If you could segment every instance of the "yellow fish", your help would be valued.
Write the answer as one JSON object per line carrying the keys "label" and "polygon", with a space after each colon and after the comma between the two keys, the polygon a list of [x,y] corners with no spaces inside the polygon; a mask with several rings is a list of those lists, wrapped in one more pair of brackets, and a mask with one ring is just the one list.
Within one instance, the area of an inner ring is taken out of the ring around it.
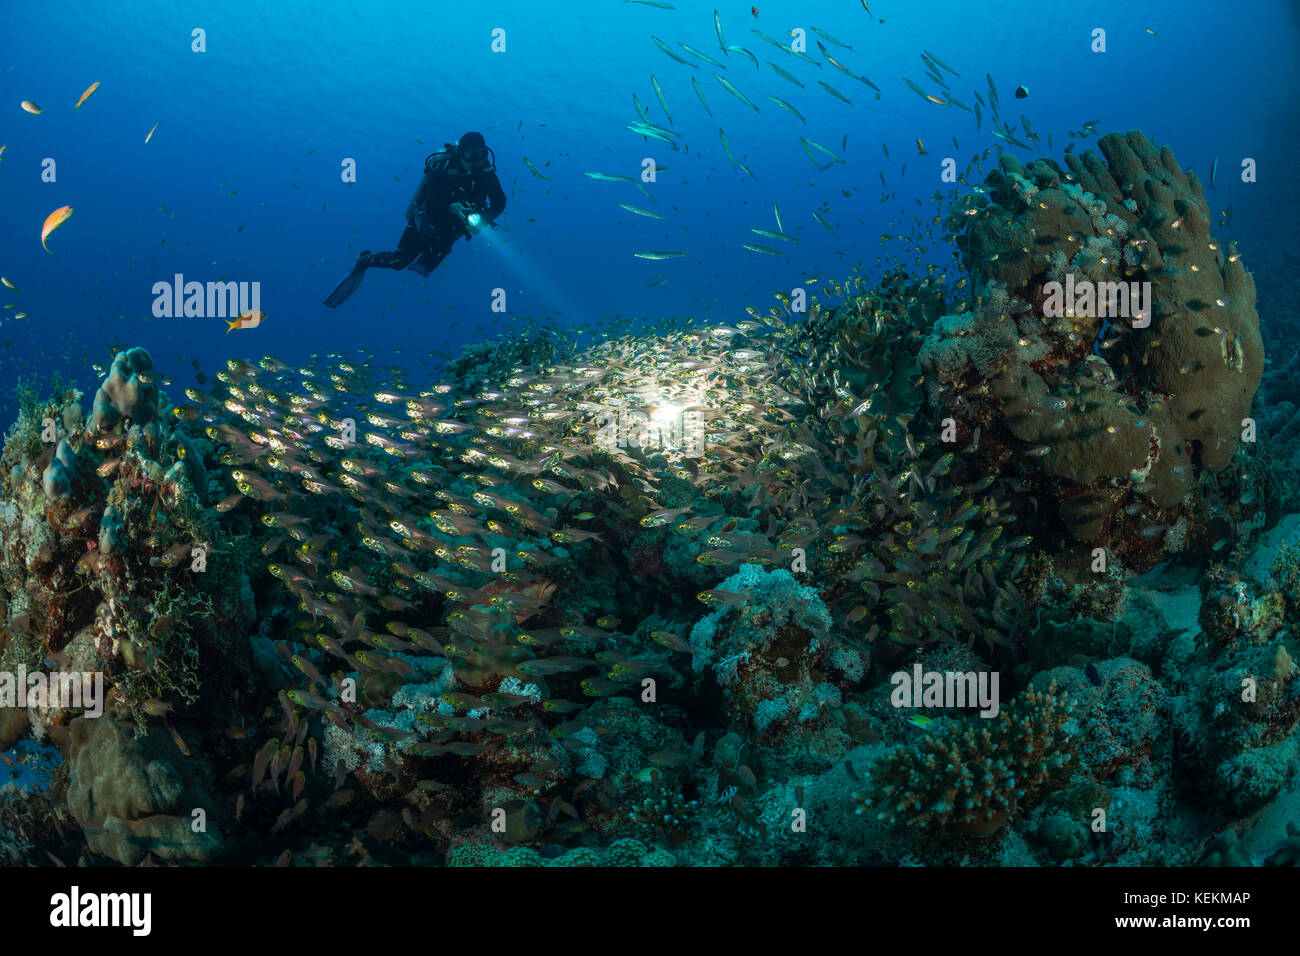
{"label": "yellow fish", "polygon": [[85,90],[77,102],[74,107],[74,111],[79,110],[80,106],[97,90],[100,85],[100,81],[95,81],[90,87]]}
{"label": "yellow fish", "polygon": [[11,290],[18,291],[18,288],[15,283],[14,283],[6,277],[0,277],[0,283]]}
{"label": "yellow fish", "polygon": [[42,111],[36,104],[31,101],[25,100],[20,103],[22,109],[27,112],[34,115],[40,115]]}
{"label": "yellow fish", "polygon": [[145,142],[147,144],[149,143],[160,122],[155,123],[149,132],[146,137]]}
{"label": "yellow fish", "polygon": [[52,212],[45,220],[42,228],[41,237],[42,247],[49,252],[45,242],[48,236],[64,222],[68,219],[73,212],[73,207],[69,206],[63,206]]}
{"label": "yellow fish", "polygon": [[265,317],[265,314],[257,310],[250,310],[240,315],[235,321],[227,322],[228,326],[227,334],[236,329],[250,329],[258,327]]}

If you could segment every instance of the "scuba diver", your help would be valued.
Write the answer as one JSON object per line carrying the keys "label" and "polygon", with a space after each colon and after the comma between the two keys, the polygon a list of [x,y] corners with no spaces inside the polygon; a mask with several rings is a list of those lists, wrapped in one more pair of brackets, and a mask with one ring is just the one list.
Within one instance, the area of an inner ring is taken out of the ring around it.
{"label": "scuba diver", "polygon": [[331,308],[339,306],[357,290],[368,268],[411,269],[427,277],[448,254],[457,238],[469,238],[487,225],[493,225],[505,208],[506,197],[496,174],[494,155],[479,132],[466,132],[455,145],[446,143],[444,150],[426,157],[424,176],[406,211],[407,225],[395,251],[374,253],[363,251],[349,274],[333,291],[323,304]]}

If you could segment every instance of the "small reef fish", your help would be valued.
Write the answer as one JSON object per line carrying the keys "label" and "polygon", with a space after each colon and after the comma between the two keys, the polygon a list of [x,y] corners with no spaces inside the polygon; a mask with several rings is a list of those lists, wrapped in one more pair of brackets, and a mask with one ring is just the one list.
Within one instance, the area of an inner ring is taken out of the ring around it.
{"label": "small reef fish", "polygon": [[650,78],[653,90],[660,105],[670,125],[674,124],[661,86],[656,77],[652,74]]}
{"label": "small reef fish", "polygon": [[693,88],[699,100],[709,116],[712,117],[712,113],[704,94],[696,78],[692,75],[691,79]]}
{"label": "small reef fish", "polygon": [[769,61],[768,65],[780,76],[800,88],[805,88],[804,84],[791,74],[779,66]]}
{"label": "small reef fish", "polygon": [[666,216],[625,203],[618,203],[620,207],[633,214],[649,218],[666,221]]}
{"label": "small reef fish", "polygon": [[252,329],[258,327],[266,317],[263,312],[256,310],[248,310],[232,321],[227,323],[227,334],[236,329]]}
{"label": "small reef fish", "polygon": [[46,252],[50,252],[46,243],[47,237],[63,224],[73,214],[73,206],[64,206],[55,210],[48,215],[43,224],[41,234],[41,243]]}
{"label": "small reef fish", "polygon": [[79,110],[86,100],[100,87],[100,81],[95,81],[83,92],[73,108],[74,112]]}
{"label": "small reef fish", "polygon": [[805,117],[793,106],[781,98],[771,94],[764,94],[772,101],[781,108],[798,118],[801,122],[806,123]]}
{"label": "small reef fish", "polygon": [[525,156],[521,158],[527,168],[535,177],[545,180],[550,181],[550,177],[545,176],[534,164],[528,157]]}
{"label": "small reef fish", "polygon": [[849,105],[852,105],[852,101],[842,93],[823,81],[817,80],[818,84],[830,94],[836,98],[844,102]]}

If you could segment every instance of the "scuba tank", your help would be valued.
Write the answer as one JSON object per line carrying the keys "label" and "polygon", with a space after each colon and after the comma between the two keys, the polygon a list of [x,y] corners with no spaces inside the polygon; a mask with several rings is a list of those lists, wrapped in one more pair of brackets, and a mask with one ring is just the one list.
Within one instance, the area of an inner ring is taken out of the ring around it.
{"label": "scuba tank", "polygon": [[445,143],[443,150],[427,155],[425,162],[425,174],[432,173],[441,167],[444,168],[454,155],[456,147],[454,143]]}

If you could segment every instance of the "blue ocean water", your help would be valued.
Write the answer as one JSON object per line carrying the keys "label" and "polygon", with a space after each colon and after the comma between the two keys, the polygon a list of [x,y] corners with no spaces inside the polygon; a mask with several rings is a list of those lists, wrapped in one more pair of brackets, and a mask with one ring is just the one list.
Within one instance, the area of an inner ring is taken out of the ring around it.
{"label": "blue ocean water", "polygon": [[[18,286],[0,327],[0,417],[12,421],[14,381],[59,372],[89,393],[115,346],[144,345],[180,386],[188,382],[194,357],[209,371],[230,356],[272,353],[295,364],[316,350],[367,348],[400,364],[416,364],[413,352],[451,350],[538,318],[573,327],[636,317],[704,316],[726,321],[812,274],[841,278],[857,265],[873,275],[899,262],[951,264],[953,250],[932,227],[941,160],[951,155],[960,170],[975,153],[997,146],[986,108],[980,133],[970,111],[923,101],[900,78],[934,89],[919,53],[928,49],[961,76],[944,75],[954,97],[971,106],[991,74],[1010,125],[1023,113],[1040,136],[1037,149],[1015,154],[1061,157],[1072,131],[1095,119],[1098,133],[1139,128],[1207,180],[1218,156],[1214,211],[1234,207],[1229,230],[1254,268],[1281,262],[1276,245],[1288,241],[1300,204],[1288,167],[1296,127],[1297,5],[1259,0],[1229,9],[1221,3],[908,3],[808,0],[716,5],[725,41],[749,49],[758,60],[718,50],[711,4],[679,0],[671,10],[640,3],[175,3],[140,0],[125,6],[84,2],[8,5],[0,16],[1,272]],[[320,302],[362,249],[393,249],[426,155],[474,128],[492,145],[509,204],[499,232],[457,246],[432,277],[373,271],[356,297],[334,312]],[[188,279],[260,282],[263,326],[228,334],[221,318],[154,318],[152,285],[180,273]],[[775,230],[774,202],[797,242],[775,257],[744,251],[753,227]],[[632,133],[634,93],[654,121],[679,133],[680,151]],[[632,184],[593,181],[585,171],[638,177],[647,158],[664,167],[642,195]],[[826,49],[881,93],[822,62],[813,25],[853,48]],[[801,27],[817,67],[775,48],[752,30],[786,41]],[[819,171],[800,147],[802,134],[845,160]],[[64,204],[75,211],[41,249],[40,223]],[[721,87],[709,73],[720,72],[759,107],[756,112]],[[658,263],[633,257],[641,250],[684,250],[686,256]],[[723,153],[719,129],[756,179],[735,168]],[[1239,181],[1243,157],[1258,161],[1259,182]],[[679,40],[726,64],[722,71],[681,50]],[[653,44],[654,34],[696,68],[672,61]],[[618,203],[651,207],[665,222],[628,213]],[[781,96],[807,119],[803,124],[764,95]],[[103,85],[74,113],[76,98],[95,80]],[[774,73],[769,60],[800,78],[802,89]],[[506,289],[506,312],[491,311],[496,288]],[[1089,50],[1097,28],[1106,33],[1106,53]],[[671,124],[652,90],[652,74],[662,86]],[[1261,274],[1261,313],[1268,324],[1267,274]],[[347,158],[356,160],[355,184],[339,175]],[[850,106],[821,89],[819,79],[848,96]],[[835,229],[833,236],[809,215],[816,208]],[[194,30],[203,30],[205,52],[193,51]],[[22,99],[39,104],[40,116],[20,110]],[[530,174],[525,156],[550,180]]]}

